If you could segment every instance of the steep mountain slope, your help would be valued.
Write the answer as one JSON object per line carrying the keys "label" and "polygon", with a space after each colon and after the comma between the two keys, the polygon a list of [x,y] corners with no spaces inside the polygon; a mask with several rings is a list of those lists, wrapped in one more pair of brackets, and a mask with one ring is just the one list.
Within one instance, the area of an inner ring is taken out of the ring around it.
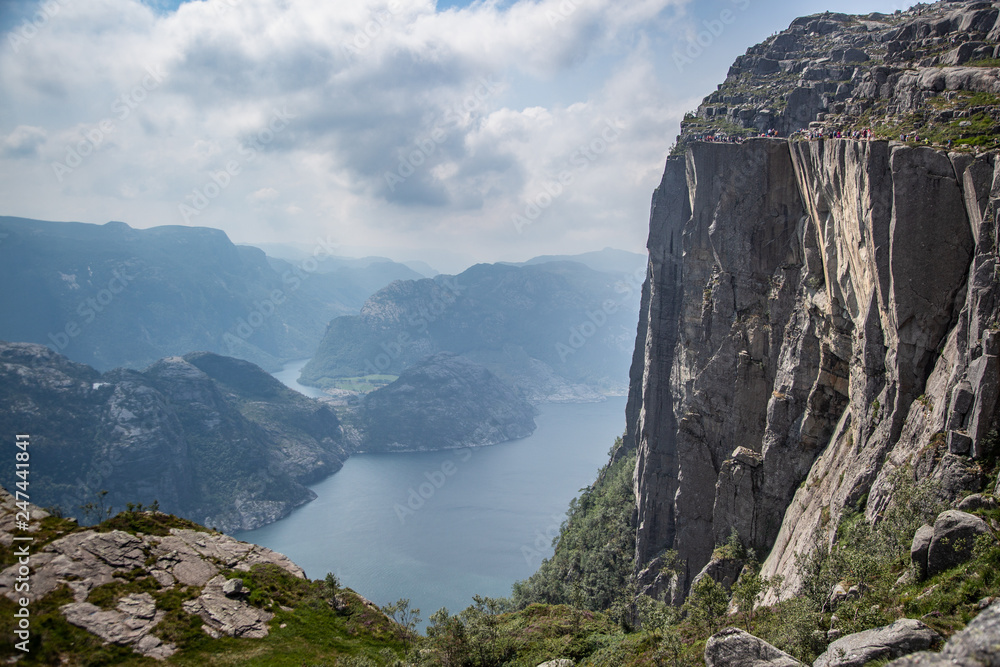
{"label": "steep mountain slope", "polygon": [[[625,451],[636,448],[637,562],[641,587],[654,594],[671,587],[677,599],[732,531],[759,554],[768,554],[762,573],[784,575],[792,593],[798,584],[796,557],[833,540],[841,513],[854,506],[875,519],[889,503],[894,472],[905,469],[911,478],[937,480],[946,498],[981,490],[997,418],[1000,341],[1000,289],[997,240],[1000,173],[994,154],[948,153],[911,143],[841,139],[751,139],[742,143],[700,142],[706,131],[740,126],[785,132],[803,128],[847,132],[874,125],[894,134],[899,123],[950,121],[996,111],[963,107],[970,95],[1000,91],[1000,71],[991,66],[954,69],[951,55],[996,53],[998,8],[988,3],[946,2],[884,17],[816,16],[801,20],[736,62],[725,85],[698,110],[706,123],[686,125],[679,156],[670,158],[653,200],[649,242],[650,260],[631,382]],[[666,549],[675,549],[685,566],[672,585],[654,559]],[[801,100],[822,100],[818,109]]]}
{"label": "steep mountain slope", "polygon": [[[249,362],[203,353],[160,360],[142,372],[118,369],[102,374],[39,345],[0,343],[0,431],[27,434],[32,437],[32,499],[46,506],[59,506],[64,513],[85,518],[80,506],[89,503],[122,509],[127,503],[158,504],[163,509],[227,531],[253,528],[275,520],[316,496],[304,486],[338,470],[348,455],[337,417],[329,407],[294,392]],[[13,488],[15,471],[13,466],[0,473],[0,484]]]}
{"label": "steep mountain slope", "polygon": [[438,276],[434,279],[396,282],[370,297],[360,315],[333,319],[315,356],[303,370],[301,382],[317,386],[334,386],[339,379],[380,374],[396,375],[425,356],[442,351],[459,354],[485,366],[523,392],[531,400],[595,400],[602,391],[624,391],[623,369],[629,364],[636,292],[618,276],[597,272],[572,261],[521,267],[500,264],[475,266],[457,276]]}

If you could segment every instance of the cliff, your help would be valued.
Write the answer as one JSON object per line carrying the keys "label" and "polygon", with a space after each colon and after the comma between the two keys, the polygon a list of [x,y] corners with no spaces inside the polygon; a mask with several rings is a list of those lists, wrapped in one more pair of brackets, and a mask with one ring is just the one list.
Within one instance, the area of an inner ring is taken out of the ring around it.
{"label": "cliff", "polygon": [[[349,454],[336,415],[328,406],[294,392],[251,363],[203,352],[163,359],[142,372],[119,369],[102,374],[39,345],[0,342],[0,429],[7,433],[28,433],[32,439],[32,498],[45,506],[59,506],[64,513],[88,519],[80,506],[98,502],[92,520],[106,508],[158,501],[160,508],[227,531],[254,528],[276,520],[316,496],[305,486],[337,471]],[[13,466],[0,475],[0,483],[12,488],[17,480]]]}
{"label": "cliff", "polygon": [[[626,449],[636,448],[636,563],[641,589],[657,594],[670,589],[675,603],[731,532],[765,558],[763,575],[783,574],[791,592],[798,582],[795,556],[834,539],[839,519],[847,508],[859,508],[875,520],[891,501],[893,473],[901,469],[914,480],[936,479],[946,500],[981,490],[986,478],[982,462],[996,445],[1000,311],[997,246],[1000,168],[993,153],[947,152],[911,142],[846,139],[750,139],[740,143],[702,142],[689,125],[681,139],[682,155],[671,156],[653,198],[648,247],[650,254],[630,389]],[[979,67],[968,77],[950,70],[954,48],[978,57],[996,47],[997,8],[987,3],[940,3],[888,17],[823,16],[797,20],[789,30],[753,49],[735,65],[725,85],[698,112],[703,119],[720,115],[717,105],[738,85],[749,86],[775,113],[724,113],[742,128],[852,132],[867,124],[889,135],[930,108],[953,115],[934,117],[960,125],[963,99],[986,88],[999,90],[996,68]],[[673,582],[660,573],[657,555],[674,548],[687,567]],[[821,99],[837,88],[822,111],[795,100]],[[844,54],[845,46],[869,48],[861,54]],[[846,80],[853,85],[838,89],[831,81]],[[820,59],[812,48],[830,48]],[[781,47],[781,58],[765,56]]]}

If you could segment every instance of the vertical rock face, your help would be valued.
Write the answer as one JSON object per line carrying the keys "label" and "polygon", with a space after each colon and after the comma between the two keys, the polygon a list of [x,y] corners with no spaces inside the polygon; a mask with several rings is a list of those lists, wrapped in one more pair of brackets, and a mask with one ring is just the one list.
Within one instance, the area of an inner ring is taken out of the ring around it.
{"label": "vertical rock face", "polygon": [[627,444],[637,447],[637,562],[641,586],[664,585],[643,567],[665,549],[675,549],[688,566],[677,585],[682,591],[732,531],[766,558],[763,572],[795,583],[795,554],[811,549],[816,532],[830,540],[841,511],[867,497],[867,512],[874,517],[890,501],[892,472],[908,464],[919,478],[937,477],[948,495],[979,488],[978,464],[996,420],[1000,345],[996,244],[1000,181],[992,155],[974,157],[893,143],[838,140],[793,142],[758,138],[741,144],[691,143],[683,160],[671,157],[653,201],[649,242],[650,259],[639,332],[642,355],[632,371]]}

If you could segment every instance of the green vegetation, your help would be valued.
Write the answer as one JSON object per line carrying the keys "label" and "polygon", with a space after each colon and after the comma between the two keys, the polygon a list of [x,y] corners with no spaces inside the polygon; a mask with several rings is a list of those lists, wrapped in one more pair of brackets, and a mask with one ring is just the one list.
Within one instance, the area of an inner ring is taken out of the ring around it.
{"label": "green vegetation", "polygon": [[632,573],[635,544],[635,531],[631,518],[635,502],[632,477],[636,458],[633,453],[613,464],[605,466],[594,486],[584,489],[580,497],[572,501],[558,538],[554,556],[542,562],[538,571],[527,580],[516,583],[513,590],[513,602],[519,609],[533,603],[568,604],[595,611],[609,609],[625,592]]}
{"label": "green vegetation", "polygon": [[172,528],[211,532],[204,527],[192,521],[158,511],[158,503],[154,502],[151,506],[136,505],[129,503],[126,510],[102,522],[93,528],[99,532],[109,532],[115,530],[119,530],[133,534],[143,534],[159,536],[169,535]]}

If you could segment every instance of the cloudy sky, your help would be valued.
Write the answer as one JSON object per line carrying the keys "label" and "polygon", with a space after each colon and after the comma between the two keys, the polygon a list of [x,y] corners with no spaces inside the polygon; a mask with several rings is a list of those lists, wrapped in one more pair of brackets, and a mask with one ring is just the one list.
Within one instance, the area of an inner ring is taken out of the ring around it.
{"label": "cloudy sky", "polygon": [[801,15],[827,10],[857,13],[905,8],[905,4],[880,0],[487,0],[84,0],[0,1],[0,215],[100,223],[119,219],[135,227],[190,225],[223,228],[236,243],[312,243],[316,237],[333,237],[346,254],[376,252],[401,260],[422,258],[449,272],[476,261],[521,260],[540,254],[585,252],[608,246],[643,251],[649,202],[683,114],[722,81],[733,58]]}

